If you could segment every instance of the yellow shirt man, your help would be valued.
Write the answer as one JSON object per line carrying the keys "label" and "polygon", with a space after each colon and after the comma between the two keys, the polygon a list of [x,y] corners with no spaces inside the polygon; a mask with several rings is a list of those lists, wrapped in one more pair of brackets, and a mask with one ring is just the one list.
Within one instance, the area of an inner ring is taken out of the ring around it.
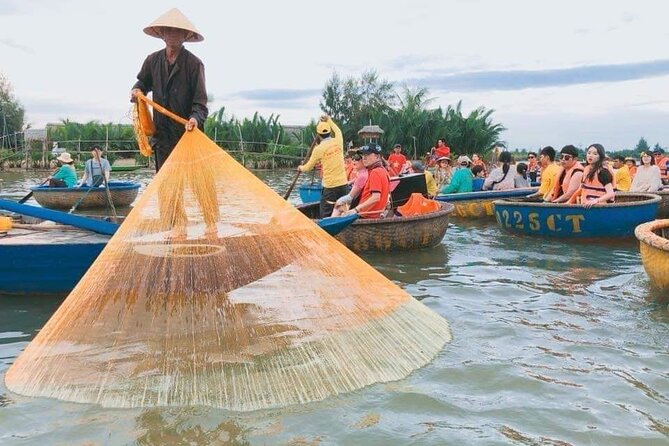
{"label": "yellow shirt man", "polygon": [[320,121],[317,130],[318,134],[327,133],[333,136],[324,139],[314,148],[308,162],[298,167],[301,172],[307,172],[313,169],[316,164],[320,161],[322,168],[322,184],[324,188],[333,188],[347,184],[347,177],[345,167],[343,145],[343,136],[338,126],[328,117],[327,121]]}
{"label": "yellow shirt man", "polygon": [[631,175],[629,169],[625,164],[616,171],[614,176],[616,188],[621,191],[626,192],[630,190],[632,180]]}
{"label": "yellow shirt man", "polygon": [[542,196],[544,201],[549,201],[553,192],[555,185],[558,180],[558,176],[562,170],[561,167],[556,164],[552,162],[541,172],[541,180],[540,187],[538,193]]}
{"label": "yellow shirt man", "polygon": [[424,172],[426,180],[427,189],[428,195],[429,197],[433,197],[437,195],[438,191],[438,188],[437,183],[434,177],[430,171],[426,170]]}

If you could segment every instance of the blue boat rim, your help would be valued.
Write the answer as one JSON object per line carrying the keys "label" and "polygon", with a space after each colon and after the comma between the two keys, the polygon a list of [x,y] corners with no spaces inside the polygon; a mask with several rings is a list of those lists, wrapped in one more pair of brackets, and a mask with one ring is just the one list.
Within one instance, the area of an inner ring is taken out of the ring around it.
{"label": "blue boat rim", "polygon": [[458,193],[442,195],[438,195],[434,200],[441,201],[453,202],[458,201],[464,201],[482,199],[507,198],[524,196],[529,195],[537,191],[537,188],[524,188],[520,189],[499,190],[487,191],[482,191]]}
{"label": "blue boat rim", "polygon": [[[626,196],[633,196],[646,199],[635,201],[627,201],[601,204],[597,204],[591,207],[594,208],[603,208],[641,206],[661,202],[661,197],[657,195],[649,193],[627,193]],[[523,207],[559,208],[586,208],[583,204],[556,203],[546,202],[534,202],[510,201],[503,199],[493,201],[493,205],[510,205]]]}

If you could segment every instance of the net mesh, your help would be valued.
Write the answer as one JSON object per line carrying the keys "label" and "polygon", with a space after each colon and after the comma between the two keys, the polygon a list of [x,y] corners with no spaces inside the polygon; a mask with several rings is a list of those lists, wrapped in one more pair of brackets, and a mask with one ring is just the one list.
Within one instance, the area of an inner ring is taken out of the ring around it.
{"label": "net mesh", "polygon": [[202,405],[244,411],[315,401],[374,383],[400,379],[429,362],[451,338],[448,323],[377,272],[295,209],[197,129],[184,136],[96,261],[49,321],[6,373],[6,386],[15,393],[114,407],[136,407]]}

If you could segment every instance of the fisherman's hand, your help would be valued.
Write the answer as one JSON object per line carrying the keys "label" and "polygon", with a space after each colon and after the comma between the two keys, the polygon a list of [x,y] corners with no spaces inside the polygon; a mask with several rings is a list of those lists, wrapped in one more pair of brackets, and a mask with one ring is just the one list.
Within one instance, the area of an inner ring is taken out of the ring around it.
{"label": "fisherman's hand", "polygon": [[137,96],[141,94],[143,94],[142,93],[141,89],[137,88],[135,88],[131,90],[130,97],[130,101],[134,103],[135,102],[137,102]]}
{"label": "fisherman's hand", "polygon": [[320,118],[321,121],[326,122],[330,119],[330,116],[327,114],[323,114]]}
{"label": "fisherman's hand", "polygon": [[191,131],[195,128],[197,127],[198,123],[196,119],[192,117],[191,117],[187,123],[186,123],[185,127],[187,131]]}

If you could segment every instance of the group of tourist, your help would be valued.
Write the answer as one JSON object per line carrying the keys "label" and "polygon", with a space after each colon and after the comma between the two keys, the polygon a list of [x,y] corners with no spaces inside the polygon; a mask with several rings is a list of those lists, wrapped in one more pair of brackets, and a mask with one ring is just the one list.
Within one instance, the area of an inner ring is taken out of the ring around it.
{"label": "group of tourist", "polygon": [[383,159],[381,147],[373,143],[366,145],[350,154],[350,162],[346,162],[344,157],[342,132],[328,115],[323,115],[317,126],[318,143],[305,164],[298,166],[300,172],[310,171],[320,162],[322,177],[322,188],[320,204],[320,217],[356,214],[363,218],[377,218],[381,216],[389,202],[390,190],[390,176],[387,162]]}
{"label": "group of tourist", "polygon": [[[598,203],[613,202],[615,198],[615,191],[646,192],[655,192],[662,188],[667,177],[666,170],[669,161],[661,148],[652,153],[641,153],[641,164],[637,167],[634,159],[618,156],[613,159],[612,166],[603,146],[596,143],[587,148],[585,160],[581,162],[578,158],[579,154],[578,149],[572,145],[565,146],[560,150],[559,164],[555,163],[556,151],[550,146],[544,147],[540,153],[540,186],[538,192],[532,196],[548,202],[559,203],[581,203],[588,207]],[[658,165],[665,166],[663,171]]]}
{"label": "group of tourist", "polygon": [[79,184],[80,186],[95,187],[102,185],[109,181],[111,169],[110,164],[107,159],[102,157],[102,150],[99,146],[95,145],[91,147],[91,158],[86,161],[84,168],[84,174],[80,183],[78,181],[77,174],[74,165],[74,160],[68,152],[62,152],[56,159],[59,167],[55,173],[47,178],[48,187],[61,187],[72,188]]}

